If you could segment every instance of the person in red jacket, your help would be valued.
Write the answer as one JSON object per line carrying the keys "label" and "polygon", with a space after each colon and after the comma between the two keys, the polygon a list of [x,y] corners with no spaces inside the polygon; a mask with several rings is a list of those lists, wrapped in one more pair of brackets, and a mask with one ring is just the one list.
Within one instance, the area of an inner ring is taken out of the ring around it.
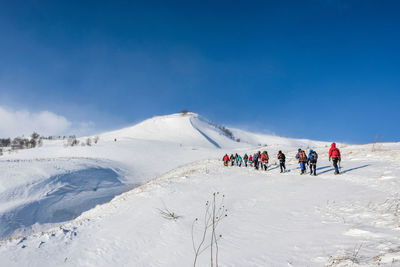
{"label": "person in red jacket", "polygon": [[226,153],[224,157],[223,156],[224,165],[227,166],[228,166],[228,163],[230,159],[228,155]]}
{"label": "person in red jacket", "polygon": [[263,153],[261,155],[261,169],[264,169],[266,171],[268,167],[269,157],[267,151],[263,151]]}
{"label": "person in red jacket", "polygon": [[334,169],[335,167],[335,174],[339,174],[339,171],[338,162],[342,161],[341,160],[341,156],[340,152],[338,148],[336,148],[336,143],[332,143],[329,152],[329,162],[332,158]]}

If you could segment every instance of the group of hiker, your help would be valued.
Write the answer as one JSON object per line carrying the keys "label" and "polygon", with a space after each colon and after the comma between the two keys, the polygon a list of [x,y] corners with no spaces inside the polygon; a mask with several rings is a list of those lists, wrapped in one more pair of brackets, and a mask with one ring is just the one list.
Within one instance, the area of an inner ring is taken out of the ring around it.
{"label": "group of hiker", "polygon": [[232,153],[229,157],[226,153],[224,157],[223,156],[224,165],[226,166],[230,165],[233,166],[237,166],[241,167],[243,165],[246,167],[250,166],[253,167],[253,166],[257,169],[261,168],[262,169],[267,170],[268,166],[269,158],[267,151],[262,152],[262,154],[259,150],[259,152],[253,154],[247,155],[247,152],[243,157],[243,159],[237,152],[234,156]]}
{"label": "group of hiker", "polygon": [[[247,152],[242,158],[237,152],[234,156],[232,153],[229,157],[228,154],[224,154],[223,161],[225,166],[237,166],[241,167],[243,165],[246,167],[250,166],[258,170],[260,169],[267,171],[268,168],[269,156],[267,151],[259,151],[253,154],[247,155]],[[308,156],[305,151],[299,148],[297,153],[295,157],[298,161],[301,170],[300,174],[305,174],[308,165],[310,170],[310,175],[316,176],[316,167],[318,159],[318,153],[310,148]],[[335,169],[335,174],[339,174],[339,166],[341,158],[340,150],[336,147],[336,143],[332,143],[329,152],[329,161],[332,160],[334,169]],[[280,173],[286,172],[286,157],[284,153],[280,150],[276,157],[279,161],[280,165]]]}

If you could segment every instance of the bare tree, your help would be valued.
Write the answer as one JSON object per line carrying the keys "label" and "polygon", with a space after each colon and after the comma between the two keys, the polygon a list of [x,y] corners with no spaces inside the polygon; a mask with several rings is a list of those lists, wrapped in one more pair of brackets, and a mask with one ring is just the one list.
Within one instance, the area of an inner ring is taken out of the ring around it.
{"label": "bare tree", "polygon": [[19,149],[23,149],[25,147],[25,143],[24,139],[20,138],[21,137],[17,137],[15,138],[14,138],[11,145],[13,150]]}
{"label": "bare tree", "polygon": [[2,147],[6,147],[10,146],[11,142],[11,139],[9,138],[5,139],[0,139],[0,146]]}
{"label": "bare tree", "polygon": [[31,136],[31,138],[36,140],[37,139],[41,136],[37,133],[35,132],[33,132]]}
{"label": "bare tree", "polygon": [[37,144],[37,143],[36,139],[34,139],[32,138],[29,142],[29,147],[31,148],[35,148]]}

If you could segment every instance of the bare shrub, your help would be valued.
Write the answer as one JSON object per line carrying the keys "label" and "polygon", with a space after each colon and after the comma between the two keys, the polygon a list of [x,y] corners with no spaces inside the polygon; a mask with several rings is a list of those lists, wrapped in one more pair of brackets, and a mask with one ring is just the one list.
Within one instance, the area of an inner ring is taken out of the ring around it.
{"label": "bare shrub", "polygon": [[340,264],[342,264],[349,261],[353,264],[359,264],[361,263],[361,259],[359,253],[362,247],[362,244],[358,245],[356,245],[352,251],[347,251],[344,255],[335,257],[330,257],[329,265],[327,266],[334,266]]}
{"label": "bare shrub", "polygon": [[175,220],[179,218],[181,216],[178,216],[173,212],[168,209],[169,208],[164,207],[163,209],[158,209],[158,210],[163,218],[169,220]]}
{"label": "bare shrub", "polygon": [[192,242],[194,253],[195,253],[193,267],[195,267],[197,263],[198,257],[206,250],[210,248],[210,265],[218,267],[218,253],[219,251],[218,242],[222,237],[222,235],[218,235],[216,231],[219,224],[223,219],[227,217],[227,209],[225,209],[224,202],[225,195],[221,195],[219,192],[213,193],[212,201],[207,201],[205,205],[205,212],[201,227],[202,227],[201,233],[201,239],[197,245],[194,236],[194,232],[195,226],[199,223],[199,219],[197,218],[193,221],[192,228]]}

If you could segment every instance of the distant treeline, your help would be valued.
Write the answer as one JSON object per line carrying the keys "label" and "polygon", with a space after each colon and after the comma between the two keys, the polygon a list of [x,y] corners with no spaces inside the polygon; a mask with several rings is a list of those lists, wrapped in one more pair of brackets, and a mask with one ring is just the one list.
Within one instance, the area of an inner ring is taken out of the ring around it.
{"label": "distant treeline", "polygon": [[10,138],[0,138],[0,154],[1,156],[4,148],[10,148],[7,150],[16,150],[33,148],[42,146],[44,140],[63,140],[67,139],[66,146],[75,146],[80,144],[83,146],[87,145],[91,147],[92,143],[97,144],[99,139],[98,136],[91,138],[87,138],[83,143],[77,139],[75,135],[65,136],[40,136],[40,134],[33,132],[30,137],[16,137],[12,139]]}
{"label": "distant treeline", "polygon": [[30,138],[22,137],[17,137],[13,139],[9,138],[4,139],[0,139],[0,147],[2,148],[7,147],[11,147],[11,149],[20,149],[33,148],[37,146],[41,146],[42,144],[42,139],[43,139],[38,133],[34,132],[33,132]]}

